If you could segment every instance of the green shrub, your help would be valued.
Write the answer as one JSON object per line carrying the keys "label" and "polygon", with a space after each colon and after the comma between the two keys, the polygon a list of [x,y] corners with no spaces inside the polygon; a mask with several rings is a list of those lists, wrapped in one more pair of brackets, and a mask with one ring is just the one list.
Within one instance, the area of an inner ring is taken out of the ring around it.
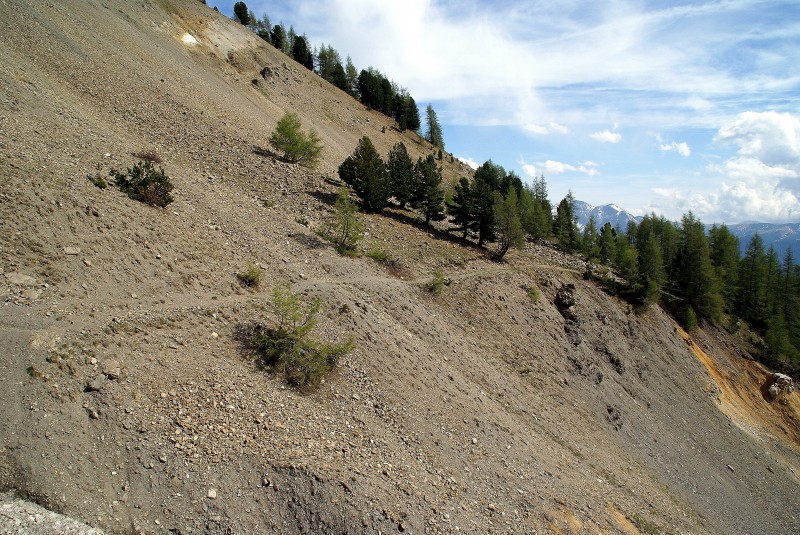
{"label": "green shrub", "polygon": [[94,175],[88,175],[87,177],[92,183],[94,185],[100,189],[105,189],[109,186],[107,182],[102,175],[98,173]]}
{"label": "green shrub", "polygon": [[430,292],[436,296],[440,295],[442,293],[444,286],[449,285],[449,280],[445,279],[442,271],[438,269],[434,271],[432,278],[426,285],[426,289]]}
{"label": "green shrub", "polygon": [[350,340],[342,344],[324,344],[307,339],[316,324],[316,316],[320,309],[320,301],[316,299],[309,303],[302,301],[298,294],[293,293],[289,284],[285,283],[277,286],[273,292],[271,307],[277,319],[277,325],[270,327],[258,327],[251,341],[264,363],[283,373],[288,383],[302,389],[309,389],[319,384],[323,377],[336,366],[340,358],[352,350],[354,346]]}
{"label": "green shrub", "polygon": [[321,141],[316,131],[312,129],[307,133],[302,133],[300,119],[296,114],[288,112],[278,122],[275,129],[272,133],[269,141],[273,148],[283,153],[283,158],[292,163],[298,163],[306,167],[313,168],[317,166],[322,150]]}
{"label": "green shrub", "polygon": [[527,292],[529,297],[533,303],[538,303],[541,297],[541,293],[537,286],[531,284],[528,288]]}
{"label": "green shrub", "polygon": [[368,257],[378,262],[383,263],[387,262],[388,257],[384,249],[377,244],[373,244],[370,248],[365,254]]}
{"label": "green shrub", "polygon": [[164,207],[174,201],[170,193],[174,187],[169,178],[164,172],[163,168],[155,169],[152,162],[148,160],[143,160],[135,164],[124,173],[113,169],[108,174],[114,178],[117,187],[131,198],[152,206]]}
{"label": "green shrub", "polygon": [[324,233],[326,238],[333,242],[338,252],[345,256],[358,256],[356,248],[364,233],[364,222],[356,204],[350,198],[349,188],[341,187],[337,190],[337,195],[333,211],[327,219],[327,228]]}
{"label": "green shrub", "polygon": [[255,288],[259,286],[263,270],[251,262],[248,262],[246,270],[242,273],[238,273],[237,276],[241,283],[248,287]]}

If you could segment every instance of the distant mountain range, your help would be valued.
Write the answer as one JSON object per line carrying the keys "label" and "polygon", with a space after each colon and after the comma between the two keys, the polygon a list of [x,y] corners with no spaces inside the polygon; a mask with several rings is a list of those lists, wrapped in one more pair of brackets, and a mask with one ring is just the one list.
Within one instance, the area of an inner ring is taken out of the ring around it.
{"label": "distant mountain range", "polygon": [[[744,252],[753,235],[758,233],[764,241],[765,250],[772,244],[782,261],[787,250],[791,249],[795,256],[795,261],[800,260],[800,223],[777,224],[749,222],[748,223],[732,224],[727,225],[729,230],[739,238],[741,251]],[[598,231],[608,222],[615,228],[626,229],[629,221],[638,223],[643,217],[635,216],[614,204],[594,206],[582,201],[576,200],[574,205],[578,226],[581,230],[588,224],[590,217],[594,217]],[[711,228],[710,223],[707,228]]]}

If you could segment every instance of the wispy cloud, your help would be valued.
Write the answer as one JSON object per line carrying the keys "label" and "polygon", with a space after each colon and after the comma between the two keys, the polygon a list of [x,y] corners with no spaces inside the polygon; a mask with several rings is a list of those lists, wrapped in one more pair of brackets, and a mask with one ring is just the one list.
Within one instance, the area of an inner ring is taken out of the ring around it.
{"label": "wispy cloud", "polygon": [[590,137],[598,141],[615,144],[620,142],[622,138],[621,134],[617,132],[613,132],[608,129],[590,134],[589,138]]}
{"label": "wispy cloud", "polygon": [[543,162],[538,162],[534,165],[522,162],[522,168],[524,173],[528,176],[533,178],[540,174],[551,175],[559,175],[566,172],[572,172],[581,173],[590,176],[594,176],[599,173],[596,163],[589,161],[577,165],[573,165],[568,163],[551,160]]}
{"label": "wispy cloud", "polygon": [[523,129],[533,134],[546,135],[555,133],[560,134],[567,134],[571,131],[566,126],[553,122],[543,125],[534,123],[530,123],[523,126]]}
{"label": "wispy cloud", "polygon": [[687,157],[691,156],[691,150],[689,146],[686,142],[679,143],[674,141],[668,144],[659,144],[659,150],[665,152],[675,151],[682,156]]}

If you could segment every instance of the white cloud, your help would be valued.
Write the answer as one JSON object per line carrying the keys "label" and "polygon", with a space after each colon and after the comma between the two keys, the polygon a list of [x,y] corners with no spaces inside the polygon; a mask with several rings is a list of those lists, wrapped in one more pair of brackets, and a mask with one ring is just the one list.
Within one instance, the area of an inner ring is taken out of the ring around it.
{"label": "white cloud", "polygon": [[587,162],[577,166],[567,163],[552,160],[548,160],[544,162],[538,162],[534,165],[521,162],[522,169],[525,174],[533,178],[542,173],[546,175],[558,175],[567,172],[583,173],[589,176],[594,176],[600,173],[595,167],[598,165],[593,162]]}
{"label": "white cloud", "polygon": [[691,150],[686,142],[678,143],[674,141],[669,144],[663,144],[659,145],[659,150],[666,152],[672,151],[676,152],[682,156],[687,157],[691,155]]}
{"label": "white cloud", "polygon": [[545,135],[554,133],[561,134],[566,134],[571,131],[565,126],[551,121],[548,125],[542,125],[534,123],[530,123],[523,126],[523,129],[534,134]]}
{"label": "white cloud", "polygon": [[467,157],[457,157],[457,159],[472,169],[475,170],[480,166],[474,159]]}
{"label": "white cloud", "polygon": [[[584,2],[504,2],[499,4],[468,0],[445,2],[438,0],[310,0],[300,3],[253,1],[255,12],[268,12],[276,20],[289,20],[309,35],[314,44],[330,43],[344,55],[350,54],[358,69],[374,65],[409,90],[418,102],[446,100],[449,117],[467,124],[503,124],[557,132],[548,123],[569,118],[566,125],[625,118],[625,124],[635,124],[631,117],[675,124],[709,124],[739,102],[768,102],[776,93],[791,94],[800,75],[798,64],[791,59],[791,31],[777,9],[767,9],[748,1],[725,1],[662,7],[626,0],[588,4]],[[788,50],[766,54],[762,42],[782,43]]]}
{"label": "white cloud", "polygon": [[733,145],[737,147],[736,155],[721,163],[708,166],[707,173],[718,178],[718,186],[709,183],[707,192],[698,192],[677,196],[666,191],[656,191],[663,197],[683,206],[684,211],[691,208],[700,216],[712,220],[732,222],[751,220],[770,222],[794,221],[800,219],[800,117],[787,113],[765,112],[744,112],[720,128],[713,141],[718,145]]}
{"label": "white cloud", "polygon": [[591,133],[589,137],[598,141],[610,143],[615,144],[620,142],[622,138],[621,134],[617,132],[612,132],[607,129],[602,131]]}

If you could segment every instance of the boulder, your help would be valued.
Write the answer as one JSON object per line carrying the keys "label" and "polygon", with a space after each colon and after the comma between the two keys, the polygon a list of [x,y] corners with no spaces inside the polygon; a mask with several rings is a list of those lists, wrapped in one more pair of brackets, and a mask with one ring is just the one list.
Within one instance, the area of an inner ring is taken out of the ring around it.
{"label": "boulder", "polygon": [[768,389],[768,392],[772,401],[780,399],[791,394],[794,390],[792,377],[779,373],[772,373],[771,384]]}

